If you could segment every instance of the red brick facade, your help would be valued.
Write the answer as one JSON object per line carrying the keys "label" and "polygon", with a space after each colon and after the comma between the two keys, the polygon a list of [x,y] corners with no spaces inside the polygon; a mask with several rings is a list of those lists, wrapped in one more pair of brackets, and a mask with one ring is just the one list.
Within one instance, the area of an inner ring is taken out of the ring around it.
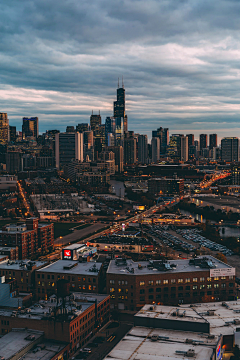
{"label": "red brick facade", "polygon": [[107,293],[110,294],[112,307],[127,310],[138,310],[146,303],[154,303],[168,305],[176,305],[181,302],[186,303],[206,302],[215,301],[234,300],[235,296],[235,276],[217,277],[216,278],[210,277],[210,270],[199,271],[176,273],[157,273],[139,275],[129,274],[115,274],[107,273]]}

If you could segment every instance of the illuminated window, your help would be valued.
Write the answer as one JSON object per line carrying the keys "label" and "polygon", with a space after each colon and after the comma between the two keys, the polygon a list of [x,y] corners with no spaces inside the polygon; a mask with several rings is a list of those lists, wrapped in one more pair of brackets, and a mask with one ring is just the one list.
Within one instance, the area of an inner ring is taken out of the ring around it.
{"label": "illuminated window", "polygon": [[222,276],[221,279],[221,280],[225,280],[226,278],[226,276]]}
{"label": "illuminated window", "polygon": [[92,285],[88,285],[88,290],[92,291],[90,290],[92,290]]}
{"label": "illuminated window", "polygon": [[200,284],[200,289],[204,289],[205,287],[205,285],[203,283],[201,286]]}
{"label": "illuminated window", "polygon": [[176,281],[175,279],[171,279],[171,282],[172,284],[177,282]]}
{"label": "illuminated window", "polygon": [[199,280],[197,278],[193,278],[193,282],[197,282]]}
{"label": "illuminated window", "polygon": [[219,277],[214,277],[214,280],[217,281],[219,280]]}
{"label": "illuminated window", "polygon": [[178,279],[178,283],[183,283],[183,279]]}
{"label": "illuminated window", "polygon": [[212,285],[211,287],[211,284],[208,284],[207,287],[207,289],[211,289]]}
{"label": "illuminated window", "polygon": [[168,284],[168,280],[163,280],[163,284]]}
{"label": "illuminated window", "polygon": [[207,281],[211,282],[211,277],[207,277]]}
{"label": "illuminated window", "polygon": [[145,282],[144,281],[140,281],[140,286],[144,286],[145,284]]}
{"label": "illuminated window", "polygon": [[156,280],[156,285],[160,285],[161,284],[161,280]]}
{"label": "illuminated window", "polygon": [[185,283],[189,283],[190,282],[190,278],[186,278],[185,281]]}
{"label": "illuminated window", "polygon": [[214,284],[214,288],[219,288],[219,284],[217,283],[218,284]]}
{"label": "illuminated window", "polygon": [[151,280],[149,280],[149,285],[153,285],[153,281]]}
{"label": "illuminated window", "polygon": [[204,282],[205,280],[205,278],[204,277],[200,277],[200,282]]}
{"label": "illuminated window", "polygon": [[197,289],[197,285],[193,285],[193,290],[196,290]]}

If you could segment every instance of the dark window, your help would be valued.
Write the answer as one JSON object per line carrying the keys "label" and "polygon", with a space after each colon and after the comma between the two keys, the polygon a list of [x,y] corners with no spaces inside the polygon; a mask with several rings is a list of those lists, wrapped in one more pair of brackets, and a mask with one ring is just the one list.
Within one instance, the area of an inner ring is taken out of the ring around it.
{"label": "dark window", "polygon": [[145,301],[145,297],[143,296],[141,297],[140,298],[141,303],[142,302]]}
{"label": "dark window", "polygon": [[229,283],[229,287],[234,287],[234,283]]}
{"label": "dark window", "polygon": [[144,294],[145,292],[144,288],[143,290],[142,288],[140,291],[140,294]]}
{"label": "dark window", "polygon": [[188,291],[185,295],[186,297],[190,297],[190,293]]}
{"label": "dark window", "polygon": [[164,294],[164,298],[168,298],[168,294]]}
{"label": "dark window", "polygon": [[196,296],[194,297],[198,296],[198,293],[197,292],[193,292],[193,296]]}
{"label": "dark window", "polygon": [[233,294],[233,290],[229,290],[229,294]]}
{"label": "dark window", "polygon": [[175,294],[173,292],[171,295],[171,298],[175,298]]}
{"label": "dark window", "polygon": [[156,292],[161,292],[161,288],[156,288]]}
{"label": "dark window", "polygon": [[168,287],[164,287],[164,292],[168,292]]}
{"label": "dark window", "polygon": [[179,297],[183,297],[183,293],[179,293],[178,295]]}
{"label": "dark window", "polygon": [[174,292],[176,291],[176,287],[171,287],[171,291]]}
{"label": "dark window", "polygon": [[200,294],[200,296],[204,296],[205,292],[204,294],[204,291],[201,291]]}
{"label": "dark window", "polygon": [[186,290],[190,290],[190,286],[186,286]]}
{"label": "dark window", "polygon": [[207,291],[207,295],[212,295],[212,291]]}
{"label": "dark window", "polygon": [[149,295],[149,299],[152,300],[153,299],[153,295]]}
{"label": "dark window", "polygon": [[149,293],[153,293],[154,291],[154,289],[153,288],[149,288]]}
{"label": "dark window", "polygon": [[156,299],[160,299],[161,298],[161,294],[157,294],[156,297]]}
{"label": "dark window", "polygon": [[179,291],[183,290],[183,286],[179,286],[178,288],[178,292]]}

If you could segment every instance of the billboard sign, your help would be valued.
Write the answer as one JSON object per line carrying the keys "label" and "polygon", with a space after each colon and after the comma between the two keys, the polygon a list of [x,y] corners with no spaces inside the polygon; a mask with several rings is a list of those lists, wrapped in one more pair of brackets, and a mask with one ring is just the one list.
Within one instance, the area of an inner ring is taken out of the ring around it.
{"label": "billboard sign", "polygon": [[64,249],[63,252],[63,259],[69,259],[67,260],[72,259],[72,251],[67,249]]}
{"label": "billboard sign", "polygon": [[213,268],[215,269],[210,269],[210,277],[214,277],[231,276],[235,276],[235,268]]}

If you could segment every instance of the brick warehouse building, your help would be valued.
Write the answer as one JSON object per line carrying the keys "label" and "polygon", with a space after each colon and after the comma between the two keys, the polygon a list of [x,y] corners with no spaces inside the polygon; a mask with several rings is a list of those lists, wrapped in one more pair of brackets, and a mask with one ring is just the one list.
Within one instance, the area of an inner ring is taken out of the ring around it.
{"label": "brick warehouse building", "polygon": [[43,299],[47,298],[53,294],[57,294],[57,281],[61,279],[67,280],[71,291],[93,293],[98,293],[102,291],[104,285],[102,277],[102,263],[88,262],[80,262],[72,260],[60,260],[41,268],[35,272],[35,280],[36,288],[35,293],[37,299]]}
{"label": "brick warehouse building", "polygon": [[53,224],[39,224],[38,218],[27,218],[26,223],[12,224],[6,225],[2,227],[2,230],[0,230],[0,246],[9,247],[18,247],[18,259],[28,259],[38,253],[43,253],[54,246],[54,231]]}
{"label": "brick warehouse building", "polygon": [[234,300],[235,296],[235,269],[211,256],[207,256],[189,260],[170,260],[166,262],[160,261],[144,261],[136,263],[131,260],[121,259],[112,260],[109,265],[106,276],[107,282],[107,293],[110,294],[111,308],[122,310],[136,310],[140,308],[147,302],[170,305],[176,305],[179,303],[186,303],[218,301]]}
{"label": "brick warehouse building", "polygon": [[50,297],[49,301],[42,301],[24,310],[14,310],[4,309],[0,310],[0,334],[3,335],[9,332],[13,329],[23,328],[43,331],[45,339],[64,342],[70,344],[70,352],[69,356],[71,356],[76,352],[77,348],[84,346],[100,327],[104,325],[109,321],[110,311],[110,302],[109,295],[101,295],[77,294],[73,293],[70,297],[67,296],[64,303],[57,300],[55,295]]}
{"label": "brick warehouse building", "polygon": [[41,267],[46,266],[47,262],[40,261],[20,260],[16,261],[6,260],[1,262],[0,263],[0,277],[5,276],[5,280],[16,280],[17,282],[18,290],[21,292],[28,292],[35,293],[35,271]]}

